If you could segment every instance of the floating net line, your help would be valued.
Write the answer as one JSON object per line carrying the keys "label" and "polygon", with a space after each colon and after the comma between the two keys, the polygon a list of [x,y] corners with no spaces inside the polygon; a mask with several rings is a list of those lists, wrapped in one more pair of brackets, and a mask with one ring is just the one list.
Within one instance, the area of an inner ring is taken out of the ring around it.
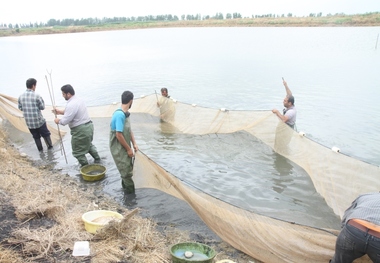
{"label": "floating net line", "polygon": [[[239,131],[247,132],[269,146],[274,151],[300,166],[306,171],[313,183],[317,192],[323,197],[329,207],[341,218],[345,210],[358,195],[369,192],[378,192],[380,188],[380,167],[346,156],[335,149],[326,147],[311,140],[302,132],[296,132],[278,119],[271,111],[234,111],[226,109],[213,109],[179,102],[174,99],[167,99],[153,94],[135,99],[130,112],[145,113],[159,117],[175,127],[178,133],[201,135],[210,134],[233,133]],[[205,193],[167,171],[144,153],[137,152],[134,167],[134,179],[137,187],[144,188],[154,188],[186,201],[205,223],[211,229],[222,239],[236,248],[255,258],[265,262],[328,262],[334,253],[337,230],[308,226],[289,222],[242,209]],[[119,102],[106,105],[87,107],[92,118],[111,117],[114,111],[121,106]],[[0,104],[2,108],[0,113],[7,112],[6,118],[23,119],[16,110],[8,109],[9,105],[3,103],[3,97]],[[21,130],[21,120],[11,122],[16,123],[15,127]],[[370,262],[367,256],[354,262]],[[161,107],[157,107],[158,99]],[[44,110],[50,114],[50,109]]]}

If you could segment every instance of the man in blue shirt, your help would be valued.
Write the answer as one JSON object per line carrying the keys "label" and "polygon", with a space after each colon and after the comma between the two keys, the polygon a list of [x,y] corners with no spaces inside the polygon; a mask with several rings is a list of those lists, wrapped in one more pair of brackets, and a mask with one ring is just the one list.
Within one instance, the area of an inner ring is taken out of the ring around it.
{"label": "man in blue shirt", "polygon": [[51,134],[47,127],[46,122],[42,114],[41,110],[45,110],[45,104],[43,98],[35,92],[37,81],[33,78],[29,78],[26,83],[27,90],[19,97],[18,102],[18,107],[23,113],[24,118],[28,128],[33,137],[37,147],[39,151],[43,151],[43,147],[41,141],[41,137],[43,137],[48,149],[54,148],[53,147],[50,135]]}
{"label": "man in blue shirt", "polygon": [[[133,162],[134,152],[139,151],[135,140],[134,135],[131,129],[130,120],[130,114],[129,110],[132,106],[134,94],[129,91],[125,91],[121,96],[121,108],[116,110],[113,114],[111,121],[110,128],[110,135],[109,144],[111,153],[113,158],[121,177],[122,181],[122,186],[127,194],[133,194],[135,191],[135,186],[132,178],[133,174]],[[134,149],[132,149],[132,144]]]}

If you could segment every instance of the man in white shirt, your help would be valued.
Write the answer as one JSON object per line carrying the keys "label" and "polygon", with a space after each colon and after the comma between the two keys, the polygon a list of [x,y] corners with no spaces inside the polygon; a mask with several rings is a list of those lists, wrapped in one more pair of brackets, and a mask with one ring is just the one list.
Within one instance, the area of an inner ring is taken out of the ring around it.
{"label": "man in white shirt", "polygon": [[70,128],[72,139],[71,137],[72,152],[73,156],[77,159],[81,166],[87,165],[88,161],[85,155],[88,153],[93,157],[95,163],[100,163],[100,158],[96,148],[92,143],[93,140],[94,128],[93,124],[90,118],[86,107],[84,101],[77,97],[73,88],[71,85],[68,84],[61,87],[62,94],[67,102],[66,108],[62,110],[55,109],[56,114],[64,115],[61,119],[57,118],[54,120],[56,124],[66,125],[68,124]]}
{"label": "man in white shirt", "polygon": [[282,115],[277,109],[273,109],[272,112],[276,114],[282,121],[288,125],[293,129],[295,129],[296,117],[297,113],[296,109],[294,105],[295,100],[294,97],[285,80],[283,78],[283,84],[285,87],[286,91],[286,95],[283,101],[283,104],[285,108]]}

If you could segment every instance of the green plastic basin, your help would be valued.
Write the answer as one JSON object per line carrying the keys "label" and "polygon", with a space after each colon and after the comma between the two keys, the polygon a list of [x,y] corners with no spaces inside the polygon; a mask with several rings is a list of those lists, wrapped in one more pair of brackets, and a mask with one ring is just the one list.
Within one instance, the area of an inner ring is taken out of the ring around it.
{"label": "green plastic basin", "polygon": [[[200,243],[187,242],[183,243],[180,243],[170,246],[170,252],[172,256],[172,263],[186,263],[190,262],[205,263],[212,263],[214,258],[216,255],[215,250],[208,246]],[[186,257],[185,255],[191,254],[191,257]]]}
{"label": "green plastic basin", "polygon": [[80,174],[81,172],[82,178],[86,181],[97,181],[102,179],[105,177],[106,169],[107,171],[106,167],[103,166],[98,164],[91,164],[83,166],[80,170]]}

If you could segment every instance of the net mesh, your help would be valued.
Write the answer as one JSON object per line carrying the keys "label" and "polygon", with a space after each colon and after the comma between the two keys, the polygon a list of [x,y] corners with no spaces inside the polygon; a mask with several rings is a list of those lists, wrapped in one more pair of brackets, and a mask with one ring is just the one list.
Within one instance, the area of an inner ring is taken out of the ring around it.
{"label": "net mesh", "polygon": [[[0,115],[4,119],[8,120],[15,128],[26,133],[29,133],[29,130],[23,117],[23,113],[18,109],[18,99],[2,94],[0,94]],[[58,127],[56,128],[47,123],[48,128],[51,133],[51,139],[53,144],[57,143],[66,133],[65,131],[61,131]],[[52,114],[47,115],[47,111],[51,112],[52,107],[46,107],[44,113],[51,119]]]}
{"label": "net mesh", "polygon": [[[282,122],[270,111],[233,111],[225,109],[214,109],[183,103],[153,94],[147,96],[143,96],[134,100],[131,112],[144,113],[159,117],[174,126],[176,132],[181,133],[201,135],[207,134],[230,133],[241,131],[247,132],[261,141],[277,152],[300,166],[308,173],[317,191],[324,199],[329,207],[341,218],[345,210],[359,194],[370,192],[377,192],[380,188],[380,167],[347,156],[334,149],[330,149],[311,140],[303,133],[295,131]],[[186,201],[205,223],[219,236],[234,247],[253,257],[265,262],[328,262],[334,253],[337,230],[302,225],[266,216],[242,209],[209,195],[194,187],[167,171],[142,152],[137,152],[134,167],[134,179],[137,187],[144,188],[154,188]],[[12,123],[17,128],[26,132],[22,114],[9,101],[16,101],[1,94],[1,115]],[[91,117],[110,117],[116,109],[120,107],[120,102],[88,108]],[[367,256],[354,262],[370,262]],[[50,109],[46,109],[46,118],[51,117]],[[159,100],[160,107],[156,106]]]}

